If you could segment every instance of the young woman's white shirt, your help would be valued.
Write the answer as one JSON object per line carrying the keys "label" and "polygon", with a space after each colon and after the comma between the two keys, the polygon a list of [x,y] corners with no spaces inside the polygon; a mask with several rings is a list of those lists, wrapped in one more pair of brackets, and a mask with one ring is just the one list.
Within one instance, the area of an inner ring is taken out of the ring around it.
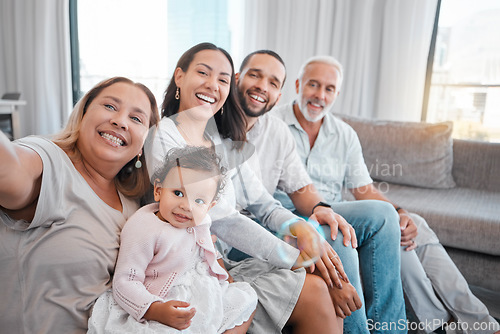
{"label": "young woman's white shirt", "polygon": [[[297,217],[287,210],[267,192],[252,170],[245,162],[245,155],[252,154],[253,150],[249,145],[241,151],[234,149],[232,140],[220,138],[214,121],[212,118],[207,127],[211,139],[215,146],[217,154],[221,157],[225,166],[228,170],[225,187],[216,206],[211,209],[209,213],[213,221],[211,230],[221,240],[224,247],[222,253],[225,258],[233,246],[255,258],[263,260],[282,268],[291,268],[299,255],[299,251],[276,237],[260,225],[251,219],[243,215],[236,209],[237,205],[248,210],[265,226],[274,231],[280,230],[282,224]],[[153,175],[155,170],[161,165],[168,151],[175,147],[182,147],[189,145],[182,136],[172,118],[163,117],[156,129],[152,128],[145,144],[145,153],[149,174]]]}

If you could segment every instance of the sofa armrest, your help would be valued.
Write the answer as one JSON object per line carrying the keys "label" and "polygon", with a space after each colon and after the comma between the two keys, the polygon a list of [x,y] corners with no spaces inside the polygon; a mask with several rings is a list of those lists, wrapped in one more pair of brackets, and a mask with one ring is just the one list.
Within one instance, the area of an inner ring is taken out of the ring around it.
{"label": "sofa armrest", "polygon": [[494,143],[454,139],[453,144],[453,163],[452,174],[458,187],[462,187],[492,191],[500,191],[500,178],[498,174],[500,170],[500,143]]}

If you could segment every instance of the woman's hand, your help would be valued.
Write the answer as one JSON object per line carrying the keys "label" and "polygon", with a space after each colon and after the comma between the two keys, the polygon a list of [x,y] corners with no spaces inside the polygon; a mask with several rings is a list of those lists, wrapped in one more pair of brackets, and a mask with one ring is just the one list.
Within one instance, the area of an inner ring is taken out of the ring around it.
{"label": "woman's hand", "polygon": [[290,230],[297,239],[297,246],[300,251],[300,254],[293,269],[303,266],[304,263],[311,261],[313,262],[308,268],[311,273],[317,271],[331,289],[334,285],[341,290],[342,286],[341,279],[347,283],[349,282],[341,261],[337,254],[324,238],[319,234],[312,224],[303,220],[299,220],[290,226]]}
{"label": "woman's hand", "polygon": [[290,225],[290,230],[293,236],[295,236],[297,240],[297,247],[300,251],[300,255],[296,262],[296,266],[300,267],[309,262],[311,263],[309,266],[311,272],[314,272],[315,268],[314,263],[325,254],[325,250],[323,246],[324,239],[320,235],[312,225],[304,220],[301,219]]}
{"label": "woman's hand", "polygon": [[196,312],[195,308],[186,309],[191,305],[187,302],[171,300],[164,303],[159,301],[152,303],[147,311],[144,316],[144,319],[149,320],[154,320],[166,325],[174,328],[178,330],[183,330],[188,328],[191,324],[191,320],[194,316]]}
{"label": "woman's hand", "polygon": [[228,276],[227,281],[230,283],[234,283],[234,279],[233,278],[229,272],[225,267],[225,266],[224,262],[222,258],[219,258],[217,261],[221,267],[225,270]]}
{"label": "woman's hand", "polygon": [[[222,257],[220,258],[218,258],[217,261],[221,267],[225,270],[228,275],[227,281],[230,283],[234,283],[234,279],[233,278],[229,272],[226,268]],[[217,237],[216,235],[212,234],[211,237],[213,244],[214,242],[214,247],[216,247]]]}
{"label": "woman's hand", "polygon": [[341,280],[345,282],[345,283],[349,283],[349,280],[344,270],[343,265],[339,257],[333,248],[329,245],[327,241],[323,240],[324,244],[325,252],[318,262],[316,262],[316,270],[319,274],[325,281],[330,288],[333,288],[333,283],[338,289],[342,289],[343,286]]}

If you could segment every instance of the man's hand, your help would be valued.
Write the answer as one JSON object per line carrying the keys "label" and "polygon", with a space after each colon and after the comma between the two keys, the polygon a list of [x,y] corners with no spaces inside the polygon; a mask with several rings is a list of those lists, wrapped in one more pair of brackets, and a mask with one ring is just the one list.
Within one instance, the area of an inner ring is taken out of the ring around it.
{"label": "man's hand", "polygon": [[149,320],[154,320],[166,325],[174,328],[178,330],[183,330],[188,328],[191,324],[191,320],[194,316],[196,312],[195,308],[186,309],[191,305],[187,302],[171,300],[164,303],[158,301],[151,304],[148,310],[144,315],[144,319]]}
{"label": "man's hand", "polygon": [[355,248],[357,247],[357,240],[354,228],[340,215],[334,212],[331,208],[319,206],[315,208],[314,213],[310,217],[310,219],[314,220],[323,225],[329,225],[331,230],[331,239],[335,240],[337,236],[339,229],[343,235],[343,242],[346,247],[351,243],[352,247]]}
{"label": "man's hand", "polygon": [[353,285],[349,283],[344,285],[342,289],[338,289],[335,287],[330,290],[330,295],[332,299],[337,316],[345,319],[345,317],[349,316],[355,311],[362,307],[362,303]]}
{"label": "man's hand", "polygon": [[410,251],[417,247],[415,240],[414,240],[418,233],[416,225],[409,215],[404,209],[400,209],[398,213],[400,217],[401,241],[401,246],[406,247],[405,250]]}

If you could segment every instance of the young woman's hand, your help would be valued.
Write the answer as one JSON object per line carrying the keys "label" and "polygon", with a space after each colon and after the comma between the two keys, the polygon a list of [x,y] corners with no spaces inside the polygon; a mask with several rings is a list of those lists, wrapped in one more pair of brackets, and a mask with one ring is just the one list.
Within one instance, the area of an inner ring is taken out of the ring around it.
{"label": "young woman's hand", "polygon": [[349,283],[349,280],[344,270],[343,265],[340,258],[335,251],[327,241],[323,240],[324,244],[325,252],[319,261],[316,262],[316,271],[325,281],[330,288],[333,288],[334,284],[338,289],[342,289],[343,286],[341,280],[346,283]]}
{"label": "young woman's hand", "polygon": [[225,266],[224,262],[222,258],[220,258],[217,260],[220,266],[225,270],[228,275],[227,281],[230,283],[234,283],[234,279],[233,278],[229,272],[225,267]]}
{"label": "young woman's hand", "polygon": [[234,283],[234,278],[229,274],[231,273],[227,272],[228,273],[228,277],[227,281],[230,283]]}
{"label": "young woman's hand", "polygon": [[187,302],[171,300],[164,303],[158,301],[151,304],[148,310],[144,315],[144,319],[149,320],[154,320],[166,325],[174,328],[178,330],[183,330],[188,328],[191,324],[191,320],[196,312],[195,308],[187,308],[191,305]]}
{"label": "young woman's hand", "polygon": [[321,236],[311,224],[301,219],[291,225],[290,228],[291,233],[296,237],[297,247],[300,251],[300,255],[296,263],[296,266],[306,266],[301,264],[306,264],[312,273],[315,269],[315,262],[319,260],[324,255],[326,251],[324,247],[324,240]]}

